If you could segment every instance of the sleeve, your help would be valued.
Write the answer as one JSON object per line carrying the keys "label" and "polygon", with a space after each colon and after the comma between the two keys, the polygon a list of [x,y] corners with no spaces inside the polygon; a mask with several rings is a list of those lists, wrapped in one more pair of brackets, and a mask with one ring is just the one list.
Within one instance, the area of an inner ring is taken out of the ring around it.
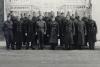
{"label": "sleeve", "polygon": [[87,31],[86,24],[84,24],[84,31],[85,35],[87,35]]}
{"label": "sleeve", "polygon": [[95,21],[94,20],[94,24],[96,35],[97,33],[97,25]]}
{"label": "sleeve", "polygon": [[35,28],[36,27],[35,29],[37,34],[38,30],[38,22],[37,20]]}
{"label": "sleeve", "polygon": [[44,23],[44,31],[46,34],[47,26],[45,20]]}
{"label": "sleeve", "polygon": [[57,22],[57,31],[58,37],[60,35],[59,32],[60,32],[59,29],[59,24]]}
{"label": "sleeve", "polygon": [[4,21],[2,28],[3,33],[5,30],[5,28],[6,26]]}
{"label": "sleeve", "polygon": [[72,23],[72,30],[74,36],[75,34],[75,26],[73,22]]}

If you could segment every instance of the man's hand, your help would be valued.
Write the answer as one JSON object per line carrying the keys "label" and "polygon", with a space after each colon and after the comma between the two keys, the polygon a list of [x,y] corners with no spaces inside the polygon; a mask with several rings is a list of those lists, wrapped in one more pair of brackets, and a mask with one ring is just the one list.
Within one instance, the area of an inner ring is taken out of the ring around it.
{"label": "man's hand", "polygon": [[27,36],[27,33],[25,33],[25,36]]}

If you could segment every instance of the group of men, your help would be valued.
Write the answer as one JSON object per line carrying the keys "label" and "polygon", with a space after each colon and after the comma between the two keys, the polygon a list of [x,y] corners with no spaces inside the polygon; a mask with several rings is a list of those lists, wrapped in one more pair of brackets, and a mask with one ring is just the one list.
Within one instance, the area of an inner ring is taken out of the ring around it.
{"label": "group of men", "polygon": [[56,15],[55,17],[53,12],[46,12],[45,11],[44,16],[39,12],[39,14],[40,15],[36,16],[36,12],[33,12],[32,18],[31,16],[26,14],[25,12],[23,15],[22,13],[20,18],[16,16],[13,15],[13,12],[8,14],[7,19],[4,23],[3,28],[4,34],[6,41],[6,48],[9,49],[11,49],[10,48],[14,50],[15,49],[19,50],[25,47],[25,49],[30,49],[28,48],[35,49],[45,49],[43,48],[47,45],[50,45],[50,49],[55,50],[59,43],[60,44],[59,46],[63,48],[64,49],[80,49],[84,46],[89,46],[90,49],[94,49],[96,40],[97,29],[96,22],[90,18],[86,17],[79,18],[81,17],[77,15],[73,15],[67,14],[66,17],[64,13],[57,12],[57,17]]}

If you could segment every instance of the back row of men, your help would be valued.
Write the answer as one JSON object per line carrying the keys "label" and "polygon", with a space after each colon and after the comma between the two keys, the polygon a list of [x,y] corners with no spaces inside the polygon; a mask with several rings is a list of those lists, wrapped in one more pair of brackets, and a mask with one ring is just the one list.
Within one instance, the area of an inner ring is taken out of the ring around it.
{"label": "back row of men", "polygon": [[21,18],[19,18],[13,15],[14,14],[9,14],[7,17],[7,21],[4,22],[3,28],[4,34],[6,41],[6,48],[9,49],[22,49],[22,48],[24,45],[26,49],[33,48],[31,49],[35,49],[37,45],[38,49],[44,49],[45,45],[49,45],[51,46],[50,49],[55,50],[58,45],[58,41],[60,42],[60,46],[64,48],[65,49],[80,49],[84,46],[89,46],[90,49],[94,49],[96,40],[97,28],[95,21],[90,18],[86,17],[84,17],[80,18],[78,15],[76,16],[73,15],[71,16],[68,14],[65,18],[64,13],[57,12],[57,16],[55,18],[54,14],[50,13],[45,13],[45,14],[43,17],[40,13],[38,17],[37,17],[35,12],[33,12],[33,16],[31,19],[31,15],[27,16],[28,15],[24,13],[23,16],[21,13]]}

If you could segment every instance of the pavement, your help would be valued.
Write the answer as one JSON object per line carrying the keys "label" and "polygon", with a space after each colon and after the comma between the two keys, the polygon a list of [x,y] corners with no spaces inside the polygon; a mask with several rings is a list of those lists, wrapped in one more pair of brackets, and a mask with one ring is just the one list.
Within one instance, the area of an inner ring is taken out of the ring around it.
{"label": "pavement", "polygon": [[96,49],[94,50],[87,50],[89,49],[83,50],[6,50],[5,47],[5,42],[0,42],[0,67],[100,67],[100,42],[97,42],[96,45]]}

